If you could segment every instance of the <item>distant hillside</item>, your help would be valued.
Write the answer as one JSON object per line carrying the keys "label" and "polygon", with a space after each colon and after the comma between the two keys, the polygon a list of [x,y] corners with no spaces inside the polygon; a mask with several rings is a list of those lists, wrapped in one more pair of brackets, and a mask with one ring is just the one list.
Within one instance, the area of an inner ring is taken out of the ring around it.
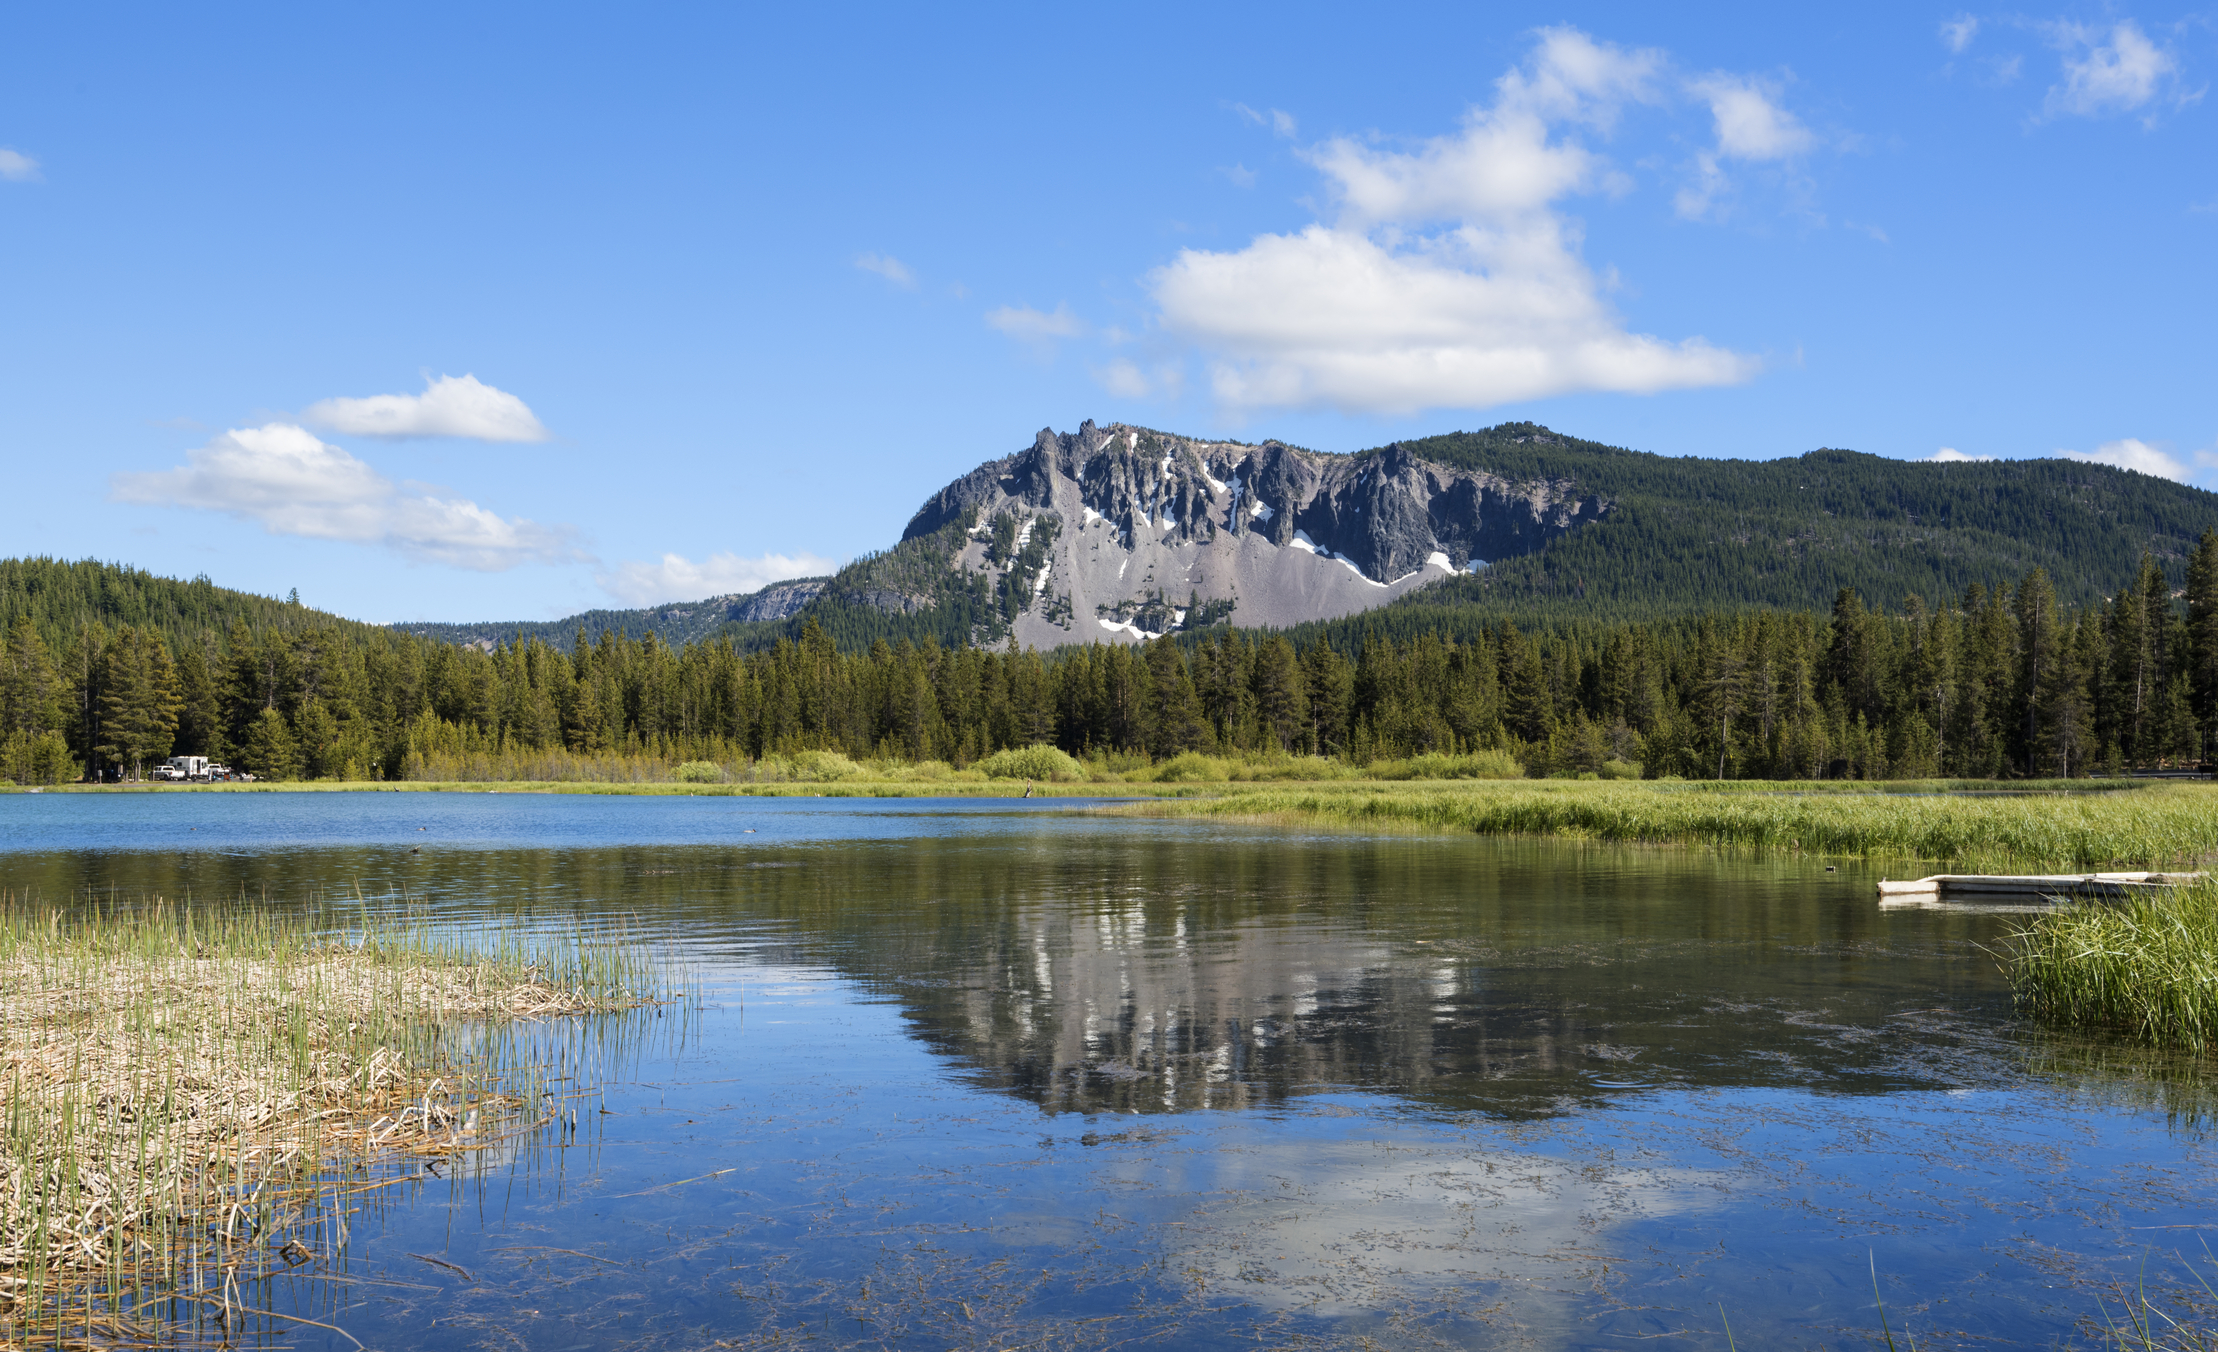
{"label": "distant hillside", "polygon": [[529,638],[568,654],[572,649],[581,630],[590,644],[606,632],[635,641],[650,632],[672,647],[730,636],[744,651],[771,644],[787,630],[782,622],[799,612],[826,588],[827,578],[784,580],[753,592],[632,610],[596,609],[551,622],[403,623],[391,626],[394,630],[427,639],[486,649]]}
{"label": "distant hillside", "polygon": [[219,587],[203,576],[187,581],[163,577],[132,567],[89,560],[70,562],[46,558],[0,559],[0,633],[12,627],[20,617],[28,616],[52,651],[63,651],[80,625],[97,622],[112,631],[124,625],[160,634],[174,651],[219,640],[235,619],[254,630],[290,633],[317,628],[339,628],[367,633],[373,626],[285,600]]}
{"label": "distant hillside", "polygon": [[[1906,462],[1841,449],[1770,461],[1667,458],[1562,436],[1534,423],[1400,442],[1400,450],[1432,462],[1506,475],[1558,474],[1610,499],[1614,508],[1591,529],[1553,540],[1545,550],[1498,561],[1476,576],[1439,585],[1402,603],[1412,609],[1477,602],[1502,611],[1537,612],[1568,606],[1600,618],[1736,606],[1823,607],[1843,585],[1890,606],[1908,594],[1954,597],[1971,583],[2013,582],[2035,566],[2048,570],[2065,605],[2090,603],[2151,553],[2176,586],[2183,584],[2186,558],[2204,531],[2218,525],[2218,494],[2107,466],[2056,459],[1952,463]],[[1392,447],[1359,454],[1359,460],[1386,455]]]}

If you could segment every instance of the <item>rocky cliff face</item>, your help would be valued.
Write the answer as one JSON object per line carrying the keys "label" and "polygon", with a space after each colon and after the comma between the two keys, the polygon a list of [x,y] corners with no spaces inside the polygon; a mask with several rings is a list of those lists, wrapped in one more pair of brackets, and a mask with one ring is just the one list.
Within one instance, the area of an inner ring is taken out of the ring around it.
{"label": "rocky cliff face", "polygon": [[[1118,424],[1098,429],[1090,420],[1072,435],[1042,430],[1027,451],[984,465],[933,495],[911,520],[903,539],[914,539],[966,519],[973,524],[958,567],[1008,574],[1033,597],[1013,625],[1018,641],[1042,647],[1115,635],[1137,638],[1186,623],[1194,606],[1245,625],[1284,625],[1367,610],[1432,579],[1530,551],[1607,513],[1611,504],[1563,479],[1512,480],[1426,462],[1397,445],[1362,456],[1331,456],[1282,445],[1200,441]],[[1022,550],[1042,522],[1051,522],[1045,549]]]}

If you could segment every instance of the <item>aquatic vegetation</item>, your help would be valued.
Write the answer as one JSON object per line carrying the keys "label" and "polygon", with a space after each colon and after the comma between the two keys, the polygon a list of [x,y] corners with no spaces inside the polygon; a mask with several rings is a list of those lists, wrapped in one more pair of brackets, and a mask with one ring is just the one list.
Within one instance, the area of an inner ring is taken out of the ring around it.
{"label": "aquatic vegetation", "polygon": [[1794,851],[1852,857],[1930,861],[1973,871],[2157,868],[2190,864],[2218,854],[2218,789],[2192,783],[2146,783],[2118,792],[1989,794],[1803,792],[1802,786],[1733,784],[1724,792],[1708,784],[1552,780],[1399,784],[1348,783],[1237,789],[1213,797],[1123,808],[1119,811],[1324,823]]}
{"label": "aquatic vegetation", "polygon": [[655,973],[627,948],[582,939],[465,936],[420,925],[369,922],[337,935],[293,913],[241,906],[45,907],[0,897],[0,1081],[8,1086],[0,1156],[0,1341],[100,1328],[110,1336],[132,1331],[135,1310],[149,1300],[234,1310],[238,1265],[286,1267],[312,1260],[344,1220],[336,1195],[392,1181],[368,1176],[384,1161],[460,1155],[544,1126],[553,1110],[512,1047],[487,1033],[510,1021],[638,1006],[655,992]]}
{"label": "aquatic vegetation", "polygon": [[2148,1044],[2203,1049],[2218,1045],[2218,883],[2206,882],[2119,903],[2077,904],[2040,917],[2014,935],[2007,963],[2017,1003],[2028,1013],[2057,1025],[2113,1030]]}

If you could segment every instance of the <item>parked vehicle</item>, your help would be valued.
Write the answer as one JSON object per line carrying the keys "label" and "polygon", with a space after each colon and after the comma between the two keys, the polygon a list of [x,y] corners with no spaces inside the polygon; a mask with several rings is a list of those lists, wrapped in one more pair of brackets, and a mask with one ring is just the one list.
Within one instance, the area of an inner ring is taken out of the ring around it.
{"label": "parked vehicle", "polygon": [[211,762],[206,756],[172,756],[153,770],[152,777],[159,780],[172,781],[208,781],[211,777]]}

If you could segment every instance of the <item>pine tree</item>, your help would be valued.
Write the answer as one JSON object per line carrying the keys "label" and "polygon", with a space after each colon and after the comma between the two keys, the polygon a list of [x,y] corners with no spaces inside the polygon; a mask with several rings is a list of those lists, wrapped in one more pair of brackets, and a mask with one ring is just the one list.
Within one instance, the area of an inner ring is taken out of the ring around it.
{"label": "pine tree", "polygon": [[2187,580],[2188,628],[2188,653],[2184,665],[2190,673],[2191,707],[2201,727],[2203,755],[2208,758],[2218,754],[2218,529],[2206,530],[2191,557]]}
{"label": "pine tree", "polygon": [[2054,692],[2062,683],[2057,667],[2063,657],[2053,589],[2043,569],[2031,569],[2015,591],[2015,607],[2019,642],[2016,674],[2018,706],[2022,717],[2022,763],[2028,776],[2036,776],[2045,728],[2044,696]]}
{"label": "pine tree", "polygon": [[154,634],[124,626],[101,657],[99,738],[95,747],[105,762],[128,767],[133,778],[143,777],[146,764],[169,756],[180,708],[176,674],[165,645]]}
{"label": "pine tree", "polygon": [[0,647],[0,735],[21,734],[29,739],[59,728],[64,718],[64,689],[44,641],[27,616],[19,618],[6,636],[4,647]]}
{"label": "pine tree", "polygon": [[296,741],[282,713],[274,708],[265,708],[252,724],[239,753],[242,767],[261,779],[280,781],[294,779],[298,774]]}

